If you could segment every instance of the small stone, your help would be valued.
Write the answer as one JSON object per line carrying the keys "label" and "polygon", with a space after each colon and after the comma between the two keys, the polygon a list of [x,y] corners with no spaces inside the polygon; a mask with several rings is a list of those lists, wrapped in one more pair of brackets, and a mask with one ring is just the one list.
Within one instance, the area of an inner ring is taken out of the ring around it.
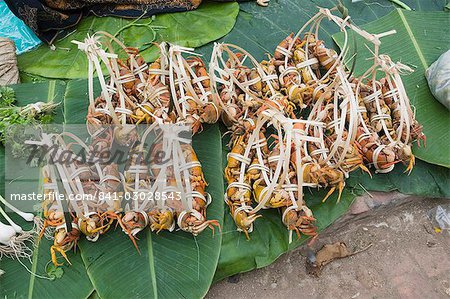
{"label": "small stone", "polygon": [[385,222],[381,222],[377,224],[375,224],[373,225],[377,228],[381,227],[385,227],[389,228],[389,225]]}
{"label": "small stone", "polygon": [[366,227],[362,227],[362,230],[367,231],[368,231],[368,228]]}
{"label": "small stone", "polygon": [[240,274],[238,274],[228,277],[228,282],[231,283],[235,284],[239,282],[240,280]]}
{"label": "small stone", "polygon": [[427,243],[426,243],[428,247],[430,247],[431,248],[436,246],[437,244],[436,243],[431,241],[427,241]]}
{"label": "small stone", "polygon": [[356,215],[366,212],[370,209],[368,205],[366,203],[362,198],[359,198],[352,204],[351,209],[351,214]]}
{"label": "small stone", "polygon": [[272,283],[271,286],[272,289],[275,289],[277,287],[277,283]]}
{"label": "small stone", "polygon": [[450,295],[450,288],[446,288],[445,291],[445,292],[449,297]]}

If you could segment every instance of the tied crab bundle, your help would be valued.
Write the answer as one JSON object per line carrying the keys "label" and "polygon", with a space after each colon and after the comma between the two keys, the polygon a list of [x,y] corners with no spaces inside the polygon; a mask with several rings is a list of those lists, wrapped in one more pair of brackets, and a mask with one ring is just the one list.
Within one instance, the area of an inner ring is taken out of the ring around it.
{"label": "tied crab bundle", "polygon": [[[249,53],[240,47],[229,44],[215,44],[210,64],[210,75],[215,94],[219,95],[218,99],[222,112],[221,118],[232,134],[230,142],[231,151],[228,155],[225,173],[228,185],[225,195],[225,201],[228,205],[232,216],[239,230],[245,232],[247,239],[253,228],[253,222],[262,215],[256,215],[258,210],[254,210],[252,206],[253,192],[260,192],[264,184],[273,188],[276,181],[270,181],[267,161],[269,153],[264,126],[270,118],[259,119],[258,115],[267,109],[273,109],[283,114],[290,114],[293,108],[289,104],[286,98],[279,91],[279,85],[272,59],[260,63]],[[281,203],[273,203],[273,207],[282,207]],[[256,181],[258,191],[254,190],[253,185]],[[280,200],[278,195],[273,200]]]}
{"label": "tied crab bundle", "polygon": [[162,230],[173,230],[175,226],[175,222],[181,230],[191,233],[195,236],[202,232],[208,227],[214,231],[214,226],[220,227],[218,221],[214,220],[207,220],[206,215],[206,210],[211,201],[211,196],[205,190],[207,184],[204,177],[201,165],[190,143],[189,139],[182,135],[188,131],[188,127],[178,124],[171,125],[162,127],[162,139],[156,142],[151,152],[154,161],[151,165],[151,173],[155,181],[156,191],[155,195],[160,193],[162,198],[158,201],[156,206],[149,211],[151,229],[158,232]]}
{"label": "tied crab bundle", "polygon": [[[379,48],[381,44],[380,38],[397,33],[393,30],[378,34],[371,34],[356,27],[349,21],[349,17],[342,19],[332,14],[330,10],[321,9],[321,13],[338,25],[345,33],[344,47],[346,47],[348,38],[345,28],[347,27],[373,44],[374,65],[358,78],[350,78],[352,89],[358,104],[357,115],[356,144],[366,164],[374,167],[376,172],[385,173],[392,171],[395,164],[401,161],[407,165],[406,172],[412,172],[415,158],[411,150],[412,143],[417,141],[419,146],[422,139],[425,143],[426,138],[422,131],[422,126],[417,122],[401,78],[402,74],[412,72],[412,69],[400,63],[394,63],[388,55],[379,54]],[[377,81],[377,76],[381,73],[382,78]]]}
{"label": "tied crab bundle", "polygon": [[[87,122],[91,125],[112,124],[117,125],[119,130],[125,124],[152,124],[157,119],[161,119],[167,123],[183,122],[191,125],[194,134],[200,131],[203,123],[216,123],[219,117],[219,109],[214,101],[205,64],[198,55],[192,49],[164,43],[158,44],[160,55],[154,62],[147,65],[136,48],[126,48],[119,40],[105,32],[98,32],[88,37],[82,42],[74,41],[78,46],[78,48],[86,53],[88,60],[89,86],[90,102]],[[100,96],[94,99],[93,82],[94,71],[97,73],[102,91]],[[112,44],[108,39],[113,40],[125,53],[127,58],[124,62],[114,53]],[[101,68],[102,64],[106,66],[109,77],[109,83],[105,79]],[[188,54],[193,55],[185,59],[182,54]],[[104,44],[109,51],[102,50]]]}
{"label": "tied crab bundle", "polygon": [[44,178],[44,193],[45,199],[42,205],[43,211],[43,215],[42,215],[44,224],[40,231],[39,239],[40,238],[45,235],[47,239],[53,239],[53,243],[50,248],[51,260],[55,266],[59,266],[63,264],[58,262],[56,253],[59,252],[64,259],[71,265],[70,261],[67,256],[67,252],[76,248],[76,245],[81,236],[81,232],[78,226],[77,218],[72,215],[68,218],[70,222],[69,226],[66,222],[66,218],[64,214],[64,207],[59,195],[59,189],[57,183],[57,170],[52,167],[44,166],[43,170],[42,170]]}
{"label": "tied crab bundle", "polygon": [[[374,65],[356,82],[356,92],[359,96],[362,108],[360,119],[361,125],[358,138],[366,158],[375,168],[377,172],[384,173],[391,171],[396,163],[400,161],[407,165],[406,172],[410,173],[413,169],[415,158],[411,149],[412,143],[416,141],[419,147],[422,140],[425,145],[426,138],[422,131],[422,127],[416,120],[400,76],[404,73],[412,72],[411,68],[400,63],[393,63],[388,55],[377,55],[378,47],[376,47],[374,55]],[[378,71],[384,75],[380,80],[376,80]]]}
{"label": "tied crab bundle", "polygon": [[[378,34],[370,34],[353,25],[347,17],[343,19],[333,14],[332,10],[320,9],[319,13],[314,16],[294,37],[293,33],[279,44],[274,55],[282,91],[287,95],[290,101],[301,102],[300,107],[308,108],[308,120],[315,120],[325,123],[325,128],[313,131],[307,127],[309,135],[324,139],[319,143],[308,145],[310,154],[322,164],[327,163],[347,177],[348,173],[358,168],[368,172],[367,166],[374,166],[377,172],[390,172],[396,163],[402,161],[408,165],[407,171],[411,171],[414,161],[414,157],[411,152],[411,141],[416,140],[425,140],[421,127],[415,119],[400,76],[404,72],[411,71],[407,66],[393,63],[388,55],[378,55],[380,38],[395,33],[394,31]],[[374,66],[359,78],[355,77],[345,69],[343,62],[349,51],[347,27],[374,44]],[[344,47],[339,56],[333,49],[327,49],[322,41],[317,38],[320,22],[326,18],[338,25],[344,33]],[[385,77],[377,81],[377,72],[384,72]],[[310,29],[301,40],[300,35],[309,25]]]}
{"label": "tied crab bundle", "polygon": [[[290,241],[293,230],[300,237],[301,233],[310,236],[316,236],[317,234],[312,213],[303,199],[303,187],[317,187],[319,175],[313,176],[309,165],[310,157],[306,156],[303,148],[305,140],[312,140],[305,134],[304,127],[306,121],[286,117],[282,111],[270,107],[263,110],[255,121],[256,125],[253,130],[235,139],[233,148],[228,156],[227,166],[225,170],[225,176],[229,184],[225,196],[225,200],[235,221],[239,231],[243,231],[248,239],[253,227],[253,222],[262,215],[257,214],[261,209],[276,208],[281,208],[283,212],[282,220],[289,230]],[[268,146],[266,137],[264,133],[265,129],[272,129],[278,133],[273,135],[276,145],[272,147]]]}
{"label": "tied crab bundle", "polygon": [[[349,135],[351,140],[356,146],[348,147],[349,151],[340,157],[339,161],[346,161],[344,171],[347,169],[351,171],[358,167],[366,171],[365,167],[361,165],[361,160],[370,166],[374,166],[377,172],[385,173],[389,172],[394,168],[394,164],[401,161],[408,166],[406,172],[411,172],[414,164],[414,157],[411,150],[411,143],[417,141],[420,147],[420,140],[425,141],[425,136],[422,132],[422,126],[416,121],[400,75],[413,71],[410,68],[400,63],[394,63],[388,55],[379,54],[380,38],[396,33],[394,30],[378,34],[371,34],[358,28],[351,23],[348,16],[344,19],[332,14],[332,10],[320,9],[315,22],[318,25],[322,19],[326,18],[338,25],[344,33],[344,44],[342,52],[338,55],[332,51],[323,47],[317,53],[319,62],[331,77],[340,75],[343,84],[339,84],[344,88],[346,93],[353,100],[347,105],[340,103],[342,112],[347,108],[347,112],[343,114],[340,120],[345,116],[349,123],[346,127],[348,132],[343,131],[343,136]],[[374,64],[360,78],[356,78],[344,70],[343,59],[348,53],[348,36],[346,27],[350,29],[370,42],[373,46]],[[382,78],[377,81],[377,75],[381,73]],[[336,120],[336,112],[334,112],[334,123]],[[319,30],[316,26],[316,35]],[[360,149],[358,154],[355,148]]]}
{"label": "tied crab bundle", "polygon": [[[116,38],[106,32],[97,32],[92,36],[88,36],[84,42],[72,41],[78,45],[78,48],[86,53],[88,60],[88,71],[89,105],[87,119],[88,129],[95,129],[98,125],[112,124],[117,125],[119,130],[121,125],[132,124],[138,121],[140,104],[138,96],[141,91],[138,87],[143,87],[148,78],[147,70],[148,66],[140,55],[136,49],[126,47]],[[109,39],[113,40],[126,53],[127,61],[122,61],[114,52],[112,43]],[[101,88],[101,95],[94,99],[94,74],[96,71]],[[102,64],[106,67],[109,78],[109,82],[106,81],[102,68]],[[104,43],[108,51],[103,50]]]}
{"label": "tied crab bundle", "polygon": [[[206,209],[211,200],[209,194],[205,192],[206,185],[200,163],[192,147],[188,144],[180,144],[180,140],[173,139],[173,144],[167,142],[165,134],[172,136],[176,133],[167,128],[176,128],[177,124],[186,124],[194,134],[202,130],[202,123],[216,123],[219,117],[219,108],[214,101],[205,64],[191,49],[163,43],[159,45],[160,57],[148,66],[142,59],[136,49],[127,48],[119,41],[107,33],[99,32],[81,42],[76,42],[81,50],[86,52],[89,62],[89,84],[90,104],[87,118],[88,128],[92,136],[97,135],[102,125],[111,124],[115,126],[113,140],[121,145],[125,144],[131,149],[129,153],[130,162],[121,176],[121,190],[119,196],[131,200],[125,207],[123,213],[116,211],[108,211],[105,215],[111,221],[115,219],[137,248],[135,236],[147,226],[158,233],[162,230],[174,231],[176,222],[180,229],[196,235],[207,227],[218,226],[217,220],[206,220]],[[152,159],[159,158],[158,153],[168,153],[167,160],[174,162],[161,171]],[[93,80],[94,66],[99,78],[102,91],[100,96],[94,100]],[[127,56],[126,62],[122,61],[114,52],[111,44],[107,39],[114,41],[123,49]],[[156,130],[162,135],[156,137],[156,147],[145,148],[145,140]],[[106,83],[101,68],[101,62],[106,66],[110,80]],[[148,125],[140,141],[138,136],[139,124]],[[104,43],[109,52],[101,49]],[[186,59],[183,54],[193,55]]]}
{"label": "tied crab bundle", "polygon": [[[288,96],[289,100],[298,103],[300,108],[308,112],[306,119],[323,125],[315,126],[305,125],[308,135],[318,138],[318,142],[307,142],[306,146],[309,153],[319,164],[328,168],[335,174],[330,176],[333,181],[336,176],[342,178],[338,183],[340,192],[344,186],[343,177],[348,177],[348,173],[358,168],[368,171],[363,164],[363,159],[355,143],[358,121],[357,116],[358,102],[353,92],[351,84],[348,79],[350,77],[343,64],[343,59],[347,53],[347,34],[345,30],[345,45],[342,52],[338,55],[334,50],[326,48],[323,42],[317,36],[321,21],[327,17],[325,10],[322,10],[303,26],[294,37],[293,33],[279,44],[274,55],[279,66],[278,71],[283,90]],[[304,32],[309,25],[309,32]],[[300,38],[303,32],[305,37]]]}
{"label": "tied crab bundle", "polygon": [[299,119],[287,117],[280,111],[272,108],[263,111],[256,124],[265,123],[268,129],[272,128],[277,133],[271,136],[275,138],[275,145],[271,150],[266,159],[262,159],[259,156],[256,163],[255,159],[249,168],[261,169],[260,173],[260,177],[252,182],[254,199],[257,204],[252,211],[256,212],[264,208],[281,208],[282,212],[282,220],[289,230],[289,241],[292,242],[292,232],[295,231],[298,237],[302,234],[313,237],[312,241],[317,234],[314,224],[315,220],[310,209],[308,208],[304,199],[303,187],[319,187],[317,176],[314,176],[311,167],[308,167],[311,162],[311,158],[305,154],[304,147],[304,143],[312,138],[306,135],[305,128],[305,124],[310,122]]}
{"label": "tied crab bundle", "polygon": [[254,127],[254,120],[259,112],[269,106],[286,112],[293,111],[286,99],[279,91],[279,85],[272,59],[260,63],[249,53],[240,47],[230,44],[216,43],[213,50],[209,67],[209,74],[213,90],[221,110],[221,120],[233,134],[231,144],[236,136],[242,135],[247,131]]}
{"label": "tied crab bundle", "polygon": [[[56,252],[60,252],[70,265],[66,252],[75,247],[80,236],[85,235],[87,240],[94,242],[98,240],[99,236],[106,233],[112,225],[112,220],[107,214],[120,212],[120,202],[117,196],[117,191],[121,182],[117,164],[105,160],[104,153],[109,153],[113,138],[113,130],[109,129],[92,139],[90,146],[86,145],[81,139],[72,133],[66,132],[59,134],[42,134],[41,141],[35,141],[34,144],[52,149],[46,154],[47,164],[42,171],[44,179],[44,191],[45,199],[43,203],[43,212],[44,224],[40,234],[41,238],[45,233],[48,226],[53,228],[54,243],[51,247],[52,262],[56,265],[61,265],[57,261]],[[76,150],[81,150],[85,154],[81,155]],[[71,221],[69,226],[66,221]]]}
{"label": "tied crab bundle", "polygon": [[[173,104],[175,108],[177,116],[177,123],[186,123],[191,125],[193,134],[202,131],[202,123],[216,123],[220,115],[220,111],[211,89],[211,84],[204,61],[190,48],[186,48],[174,45],[170,45],[169,50],[169,83]],[[182,54],[189,54],[193,55],[187,59],[184,58]]]}
{"label": "tied crab bundle", "polygon": [[[142,136],[141,141],[130,153],[130,162],[122,177],[123,189],[122,196],[132,202],[125,205],[123,216],[116,218],[122,229],[130,238],[138,249],[135,239],[136,235],[148,226],[153,231],[160,233],[163,229],[172,232],[177,227],[196,236],[208,227],[219,226],[217,220],[206,220],[206,209],[211,201],[210,195],[205,191],[206,183],[200,163],[193,149],[189,143],[189,139],[179,135],[183,132],[189,132],[189,127],[178,124],[163,124],[156,122],[145,130]],[[150,139],[152,143],[151,147],[147,146],[146,139]]]}
{"label": "tied crab bundle", "polygon": [[[394,31],[378,34],[370,34],[353,25],[347,17],[343,19],[333,14],[333,10],[322,9],[295,34],[291,34],[279,44],[273,57],[269,57],[269,62],[257,63],[248,53],[241,49],[235,53],[228,45],[216,44],[211,60],[210,71],[211,79],[215,84],[222,110],[222,120],[233,132],[225,175],[228,185],[225,199],[239,230],[244,231],[247,237],[261,208],[283,208],[283,221],[290,230],[299,233],[301,225],[291,225],[293,198],[303,207],[303,195],[299,190],[305,187],[330,188],[323,202],[337,189],[339,202],[347,178],[350,172],[360,169],[370,174],[368,167],[374,166],[377,172],[390,172],[398,161],[404,161],[410,173],[415,161],[410,148],[413,141],[425,140],[420,124],[416,121],[400,75],[411,70],[400,63],[393,63],[388,55],[378,55],[380,38],[396,32]],[[374,44],[374,66],[358,79],[344,67],[344,58],[348,56],[348,28]],[[344,47],[340,54],[329,48],[317,37],[321,22],[327,18],[339,26],[344,33]],[[275,147],[267,147],[266,130],[277,131]],[[299,147],[294,158],[288,150],[292,144]],[[311,212],[301,208],[306,219],[313,220]],[[271,76],[265,92],[261,92],[268,76]],[[253,63],[253,69],[243,63],[247,58]],[[375,79],[380,71],[385,76],[379,80]],[[315,229],[305,230],[315,236]],[[225,52],[229,57],[228,61],[222,57]],[[296,184],[297,196],[292,196]],[[278,99],[275,106],[273,98]],[[302,116],[298,121],[296,115]]]}

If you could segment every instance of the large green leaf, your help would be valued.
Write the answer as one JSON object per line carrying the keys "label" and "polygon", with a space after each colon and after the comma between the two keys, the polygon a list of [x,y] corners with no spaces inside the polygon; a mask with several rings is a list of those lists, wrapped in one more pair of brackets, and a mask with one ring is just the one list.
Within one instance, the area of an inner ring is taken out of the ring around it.
{"label": "large green leaf", "polygon": [[[31,275],[18,261],[6,258],[3,258],[0,263],[0,268],[6,272],[0,278],[0,296],[3,298],[52,298],[56,299],[61,298],[86,298],[93,292],[93,287],[90,281],[80,255],[68,253],[68,256],[72,263],[72,266],[65,266],[62,268],[64,272],[61,278],[57,278],[53,281]],[[32,267],[29,262],[25,260],[21,261],[34,273],[43,276],[47,276],[46,269],[50,262],[50,246],[52,242],[43,238],[34,251],[33,263]],[[27,229],[32,228],[28,225]]]}
{"label": "large green leaf", "polygon": [[[53,281],[37,277],[29,273],[18,261],[4,258],[0,262],[0,269],[4,270],[5,274],[0,277],[0,297],[5,298],[60,298],[64,297],[71,298],[87,298],[93,290],[92,285],[87,275],[81,256],[68,253],[69,258],[74,266],[63,266],[64,273],[62,277]],[[22,84],[11,86],[15,91],[17,99],[18,105],[24,105],[35,102],[40,101],[44,102],[54,100],[55,102],[62,101],[65,91],[66,83],[59,81],[48,81],[44,83],[34,84]],[[50,260],[50,250],[51,242],[43,238],[34,250],[33,264],[32,265],[26,260],[22,260],[32,273],[42,276],[47,276],[46,269]],[[5,180],[4,170],[5,168],[5,158],[4,160],[5,149],[1,146],[0,151],[1,195],[5,194],[4,186]],[[14,171],[16,175],[8,176],[12,178],[15,176],[20,177],[20,171],[27,171],[27,168],[21,168],[18,160],[16,165],[7,165],[9,172]],[[27,230],[32,228],[31,223],[25,223],[22,219],[12,216],[17,223]],[[58,109],[55,117],[55,121],[61,121],[63,116],[62,105]],[[38,186],[28,186],[33,189],[38,191]]]}
{"label": "large green leaf", "polygon": [[[273,54],[279,42],[292,32],[297,32],[312,16],[318,12],[317,6],[331,8],[337,5],[340,2],[336,0],[317,0],[309,1],[287,0],[279,0],[277,1],[272,1],[268,7],[260,7],[251,2],[247,3],[240,3],[240,11],[234,27],[232,31],[219,41],[223,41],[236,44],[244,48],[258,59],[262,59],[266,58],[266,53]],[[372,0],[364,1],[344,0],[343,2],[348,10],[353,22],[359,25],[376,20],[394,10],[397,6],[389,0]],[[401,0],[406,4],[413,9],[421,11],[442,11],[446,3],[446,0],[435,0],[431,1],[415,0]],[[323,28],[319,31],[320,37],[325,41],[328,47],[332,47],[334,44],[331,35],[339,31],[339,28],[329,22],[323,21]],[[201,47],[201,52],[208,54],[211,52],[212,44]]]}
{"label": "large green leaf", "polygon": [[[269,265],[284,253],[298,246],[304,242],[306,238],[297,239],[297,237],[294,233],[293,242],[289,245],[288,230],[281,220],[281,213],[276,209],[266,210],[262,212],[263,217],[255,221],[253,231],[250,235],[251,240],[247,240],[244,234],[236,231],[236,227],[227,207],[224,222],[222,247],[218,266],[214,280],[217,281],[229,276]],[[305,198],[308,206],[311,208],[317,220],[316,225],[320,231],[327,227],[345,213],[355,197],[349,189],[345,189],[343,193],[340,204],[336,204],[337,196],[334,195],[327,199],[326,203],[322,203],[322,199],[326,196],[326,192],[318,192],[314,189],[312,194],[308,194]]]}
{"label": "large green leaf", "polygon": [[[114,34],[134,20],[112,17],[105,17],[101,18],[92,16],[84,19],[77,26],[75,32],[61,40],[54,43],[56,49],[52,50],[46,45],[42,45],[35,50],[23,54],[18,57],[19,68],[21,72],[46,78],[70,79],[87,77],[87,61],[85,55],[70,41],[74,40],[83,41],[87,35],[102,30]],[[233,27],[239,7],[237,3],[204,3],[196,10],[187,12],[171,13],[157,15],[151,25],[165,27],[158,30],[155,41],[169,41],[183,46],[198,47],[223,36],[229,32]],[[119,37],[123,40],[127,46],[140,47],[153,41],[153,32],[149,28],[132,26],[127,28],[119,33]],[[138,24],[148,23],[150,18],[138,20]],[[150,48],[146,53],[146,58],[151,57],[152,52]]]}
{"label": "large green leaf", "polygon": [[[317,12],[317,6],[332,8],[337,2],[327,0],[305,1],[300,2],[293,0],[280,0],[272,3],[266,9],[247,3],[241,3],[241,9],[234,27],[230,33],[219,41],[233,43],[243,47],[258,59],[264,59],[267,53],[271,54],[281,40],[291,32],[295,32]],[[401,174],[403,167],[399,164],[390,176],[374,175],[373,180],[359,173],[353,174],[347,184],[347,189],[340,204],[335,205],[335,198],[331,198],[324,204],[320,203],[323,193],[312,190],[312,194],[306,198],[318,221],[318,226],[320,230],[333,222],[347,210],[354,197],[363,191],[361,185],[370,190],[386,191],[397,190],[405,193],[433,197],[449,197],[448,171],[444,168],[418,161],[415,169],[411,175]],[[220,258],[215,280],[220,280],[227,276],[265,266],[272,262],[283,253],[301,244],[304,239],[292,243],[289,248],[287,241],[287,232],[280,219],[281,215],[275,210],[263,211],[264,217],[256,221],[255,230],[251,235],[251,241],[246,241],[244,236],[238,233],[231,217],[227,213],[224,220],[224,233]],[[396,5],[389,0],[367,1],[354,2],[349,0],[343,2],[348,9],[353,22],[360,25],[377,19],[396,9]],[[402,1],[414,10],[442,11],[446,1],[435,1],[406,0]],[[327,22],[323,22],[323,27],[319,34],[329,47],[334,46],[332,34],[339,32],[338,28]],[[206,57],[211,54],[212,45],[208,44],[199,49]],[[396,180],[397,175],[401,178]]]}
{"label": "large green leaf", "polygon": [[[141,255],[139,255],[126,235],[118,229],[107,234],[94,244],[83,239],[79,243],[78,254],[69,253],[69,258],[74,266],[64,267],[65,273],[62,278],[51,282],[41,279],[31,277],[22,266],[15,261],[3,258],[0,268],[7,272],[0,278],[1,285],[0,296],[12,297],[60,298],[64,296],[71,298],[85,298],[95,289],[102,298],[123,297],[159,297],[166,298],[177,297],[198,298],[204,296],[209,288],[218,262],[222,235],[216,230],[214,237],[211,231],[207,230],[195,238],[191,235],[182,231],[171,233],[151,234],[149,230],[138,235]],[[87,110],[87,80],[75,80],[67,83],[56,81],[34,84],[21,84],[14,87],[18,97],[28,99],[20,104],[51,99],[64,102],[56,118],[67,123],[84,123]],[[222,226],[223,216],[223,191],[221,160],[221,137],[218,126],[207,126],[202,133],[194,137],[193,146],[203,167],[205,177],[209,184],[207,191],[212,195],[213,201],[208,210],[208,219],[217,219]],[[49,242],[44,239],[36,250],[35,260],[32,270],[41,275],[45,272],[45,266],[50,259]],[[2,182],[6,181],[3,175]]]}
{"label": "large green leaf", "polygon": [[352,173],[350,177],[347,181],[347,186],[374,191],[381,191],[385,192],[396,191],[406,194],[437,198],[450,198],[450,169],[440,166],[431,164],[418,160],[410,175],[405,175],[403,165],[397,165],[392,172],[385,174],[378,174],[371,177],[367,174],[360,171]]}
{"label": "large green leaf", "polygon": [[[389,54],[394,61],[399,61],[414,68],[414,73],[402,77],[403,81],[410,100],[416,111],[416,118],[424,127],[424,132],[427,137],[427,146],[422,148],[414,147],[413,151],[416,156],[425,161],[443,166],[450,167],[450,152],[449,148],[450,140],[450,112],[434,98],[430,91],[424,74],[426,69],[443,53],[448,50],[448,43],[450,39],[450,12],[416,12],[397,9],[388,15],[378,20],[361,27],[367,31],[373,33],[380,33],[395,29],[397,34],[382,38],[380,52]],[[371,54],[364,45],[365,41],[357,37],[357,52],[356,73],[361,74],[371,65],[372,61],[366,59]],[[342,35],[336,35],[336,40],[340,45],[342,42]]]}
{"label": "large green leaf", "polygon": [[[139,237],[138,244],[142,255],[138,254],[127,236],[122,232],[118,230],[109,233],[103,237],[96,243],[84,242],[80,244],[82,257],[87,268],[88,274],[98,294],[103,298],[131,297],[138,298],[148,297],[173,298],[183,297],[190,298],[199,298],[204,296],[209,288],[217,265],[220,250],[221,236],[218,232],[213,236],[211,231],[206,231],[195,238],[191,235],[181,231],[171,233],[163,232],[158,235],[152,234],[149,229]],[[214,162],[221,157],[216,155],[220,147],[220,135],[216,126],[210,126],[196,140],[194,144],[205,173],[205,177],[209,184],[208,190],[213,197],[213,201],[207,211],[209,219],[218,219],[222,226],[223,212],[223,206],[221,199],[223,192],[222,178],[216,174],[221,172],[220,164]]]}
{"label": "large green leaf", "polygon": [[[122,231],[118,230],[104,235],[97,243],[80,242],[81,254],[89,276],[97,292],[102,298],[123,297],[151,297],[172,298],[176,297],[197,298],[204,296],[209,288],[217,265],[221,242],[221,236],[218,232],[213,236],[212,231],[207,230],[195,238],[191,235],[182,231],[171,233],[163,232],[158,235],[152,234],[148,229],[140,235],[138,243],[142,255],[139,255],[129,239]],[[193,139],[193,146],[202,165],[208,185],[207,190],[214,200],[207,210],[208,219],[217,219],[222,226],[223,216],[223,190],[221,160],[221,136],[217,125],[205,127],[204,131]],[[88,105],[86,80],[69,81],[66,92],[65,111],[66,123],[84,123]]]}

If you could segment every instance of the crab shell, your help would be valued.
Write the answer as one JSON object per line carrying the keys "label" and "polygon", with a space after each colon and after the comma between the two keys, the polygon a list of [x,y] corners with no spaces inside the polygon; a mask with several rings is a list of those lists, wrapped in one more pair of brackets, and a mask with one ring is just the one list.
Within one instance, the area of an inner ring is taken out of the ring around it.
{"label": "crab shell", "polygon": [[126,212],[122,219],[123,222],[126,227],[130,226],[129,225],[128,223],[132,221],[135,216],[139,217],[138,218],[138,226],[133,228],[130,232],[132,236],[134,236],[141,231],[148,225],[149,221],[148,215],[144,212],[140,211],[129,211],[127,212]]}
{"label": "crab shell", "polygon": [[[88,230],[88,226],[93,222],[95,225],[94,229],[100,224],[96,221],[92,221],[94,220],[90,217],[95,215],[98,216],[98,214],[94,212],[87,213],[89,214],[84,215],[83,219],[81,218],[78,219],[78,223],[77,224],[80,230],[86,237],[86,239],[92,242],[96,242],[98,239],[101,233],[101,231],[99,231],[95,233],[89,233]],[[101,220],[99,217],[99,221]]]}
{"label": "crab shell", "polygon": [[[65,224],[63,224],[56,227],[54,237],[54,245],[60,247],[62,250],[67,251],[71,249],[75,244],[74,240],[70,239],[66,239],[70,236],[70,232],[67,232],[67,229]],[[79,228],[77,224],[76,223],[72,223],[72,231],[74,230],[79,232]]]}

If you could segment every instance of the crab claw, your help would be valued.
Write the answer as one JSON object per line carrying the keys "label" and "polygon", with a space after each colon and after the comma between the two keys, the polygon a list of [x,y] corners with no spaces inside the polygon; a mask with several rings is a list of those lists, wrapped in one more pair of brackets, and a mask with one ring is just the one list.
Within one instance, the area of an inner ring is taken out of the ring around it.
{"label": "crab claw", "polygon": [[362,164],[361,164],[358,166],[362,169],[361,170],[365,172],[372,178],[372,175],[368,168],[364,165]]}
{"label": "crab claw", "polygon": [[313,240],[317,235],[317,228],[313,223],[315,220],[310,209],[304,205],[299,209],[292,206],[286,209],[283,214],[282,219],[283,222],[290,231],[295,231],[299,239],[301,238],[301,234],[313,237]]}
{"label": "crab claw", "polygon": [[256,1],[258,5],[265,7],[267,7],[270,1],[271,0],[258,0]]}
{"label": "crab claw", "polygon": [[422,132],[422,135],[421,133],[417,139],[417,144],[420,149],[421,146],[421,140],[422,142],[424,147],[426,147],[426,134],[425,136]]}
{"label": "crab claw", "polygon": [[57,260],[56,255],[56,251],[60,253],[69,264],[70,265],[72,265],[67,256],[65,252],[62,248],[58,247],[59,246],[52,245],[50,248],[51,254],[51,258],[53,263],[56,267],[61,266],[64,264],[62,263],[58,263]]}
{"label": "crab claw", "polygon": [[340,181],[338,184],[338,186],[333,186],[329,191],[322,201],[323,203],[327,200],[329,196],[331,196],[336,189],[337,187],[338,189],[338,198],[336,203],[339,203],[341,198],[341,197],[345,184],[344,182]]}
{"label": "crab claw", "polygon": [[214,226],[217,226],[221,231],[221,228],[219,222],[216,220],[208,220],[199,225],[195,226],[193,229],[193,234],[196,235],[200,234],[202,231],[208,227],[212,230],[213,236],[214,236],[215,231]]}
{"label": "crab claw", "polygon": [[137,244],[136,239],[133,234],[131,230],[126,227],[122,221],[123,220],[119,217],[118,216],[117,220],[122,229],[128,236],[132,242],[137,251],[140,256],[141,254],[141,253]]}
{"label": "crab claw", "polygon": [[262,217],[262,215],[258,215],[254,214],[249,215],[243,210],[242,210],[235,213],[234,218],[237,227],[245,233],[247,240],[250,240],[249,234],[247,233],[251,232],[252,225],[254,221],[258,218]]}
{"label": "crab claw", "polygon": [[336,186],[333,186],[329,191],[325,197],[323,198],[322,203],[327,202],[325,201],[329,198],[328,197],[332,195],[336,189]]}
{"label": "crab claw", "polygon": [[415,164],[415,156],[411,154],[409,161],[408,166],[404,172],[404,173],[408,173],[409,176],[412,171]]}
{"label": "crab claw", "polygon": [[103,215],[107,215],[109,218],[118,220],[117,221],[117,222],[122,229],[128,236],[132,242],[140,256],[141,254],[141,253],[139,249],[134,236],[131,230],[123,223],[121,215],[113,212],[105,212],[102,216],[103,218]]}
{"label": "crab claw", "polygon": [[342,193],[345,185],[345,182],[341,182],[343,181],[339,182],[338,187],[339,192],[337,202],[335,203],[339,203],[341,198]]}
{"label": "crab claw", "polygon": [[150,220],[151,224],[150,227],[152,231],[156,231],[157,234],[163,230],[169,230],[169,231],[173,230],[174,226],[174,221],[173,212],[170,210],[166,210],[164,211],[153,211],[149,213]]}

